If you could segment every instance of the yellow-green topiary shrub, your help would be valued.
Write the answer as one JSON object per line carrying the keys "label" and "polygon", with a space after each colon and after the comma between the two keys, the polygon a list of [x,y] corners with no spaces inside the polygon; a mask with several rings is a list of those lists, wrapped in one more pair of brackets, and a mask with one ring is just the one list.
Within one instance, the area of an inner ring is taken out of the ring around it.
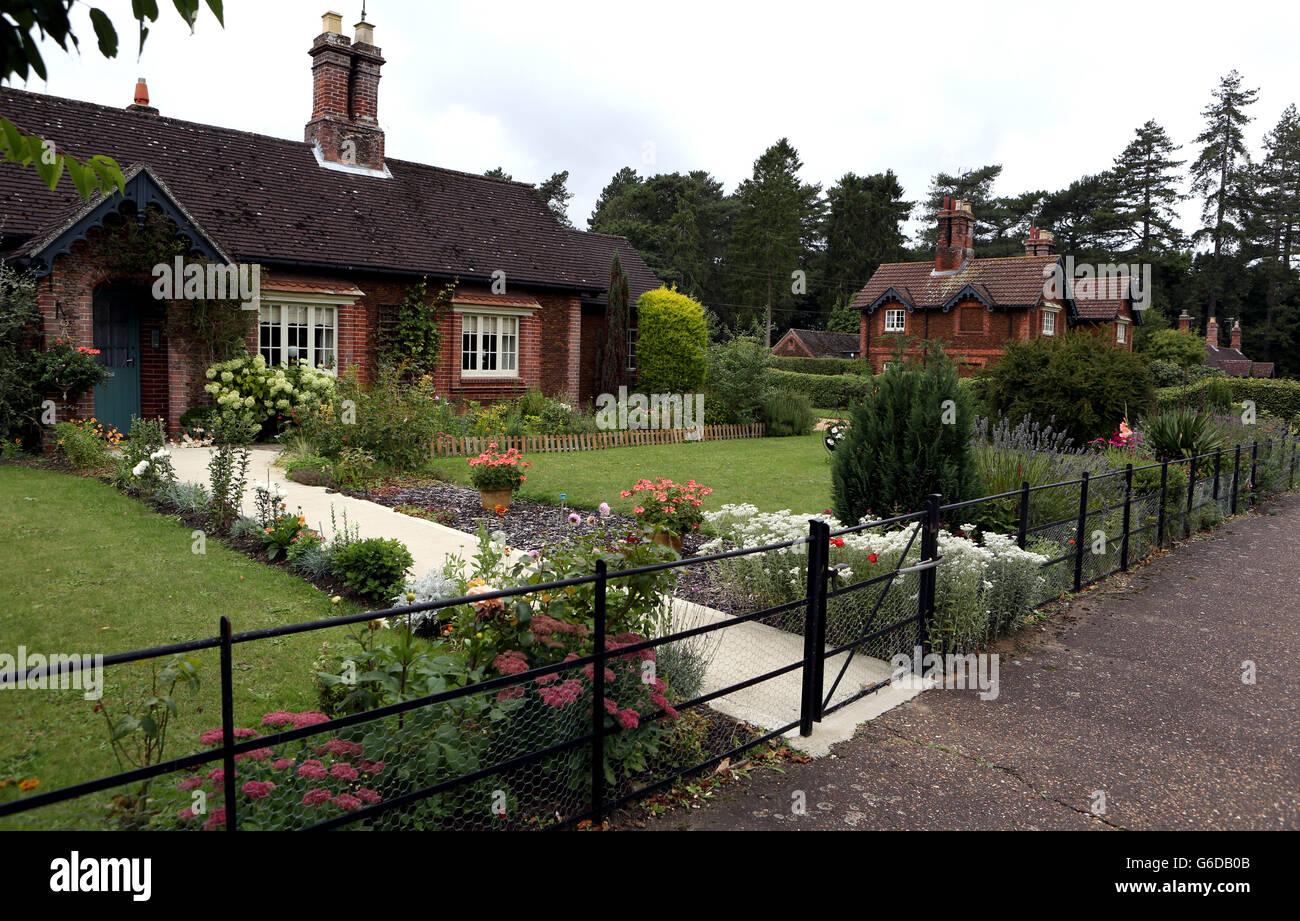
{"label": "yellow-green topiary shrub", "polygon": [[637,304],[638,332],[636,349],[637,389],[644,393],[694,393],[702,388],[706,379],[708,334],[703,306],[697,301],[672,289],[662,287],[641,295]]}

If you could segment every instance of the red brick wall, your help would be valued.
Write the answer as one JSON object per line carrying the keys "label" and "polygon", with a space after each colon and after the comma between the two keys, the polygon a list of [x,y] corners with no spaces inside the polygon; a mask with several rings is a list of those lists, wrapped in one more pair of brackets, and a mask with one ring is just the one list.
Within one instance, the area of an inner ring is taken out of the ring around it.
{"label": "red brick wall", "polygon": [[[452,397],[489,401],[515,397],[536,386],[549,394],[575,399],[593,388],[597,331],[604,317],[592,316],[584,323],[579,295],[518,289],[511,292],[533,295],[543,307],[534,314],[520,319],[519,378],[502,379],[461,378],[461,333],[459,315],[449,310],[443,321],[442,360],[435,376],[438,392]],[[141,310],[141,408],[144,415],[164,417],[172,434],[178,434],[180,415],[199,398],[205,368],[197,367],[184,342],[167,337],[166,320],[168,310],[185,309],[184,301],[159,303],[144,299]],[[89,243],[78,243],[70,254],[56,258],[52,273],[38,284],[38,299],[48,341],[61,334],[55,306],[57,301],[66,315],[67,332],[76,345],[93,346],[93,293],[97,286],[113,280],[96,255],[97,230],[92,232]],[[337,345],[341,372],[355,367],[363,383],[372,379],[380,309],[401,304],[410,286],[410,280],[339,276],[332,280],[359,288],[366,293],[356,304],[339,308]],[[87,394],[70,411],[87,418],[94,413],[93,394]],[[251,323],[246,342],[250,354],[257,354],[258,334],[256,322]],[[159,348],[152,348],[152,332],[159,332]],[[144,276],[134,280],[150,286],[153,279]],[[264,299],[274,299],[274,291],[264,290]]]}

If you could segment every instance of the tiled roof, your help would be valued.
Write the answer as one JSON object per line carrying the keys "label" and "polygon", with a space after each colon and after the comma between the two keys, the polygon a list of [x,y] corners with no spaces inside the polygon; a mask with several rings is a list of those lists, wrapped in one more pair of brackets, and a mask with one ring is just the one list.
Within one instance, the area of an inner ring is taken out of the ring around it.
{"label": "tiled roof", "polygon": [[1028,307],[1038,305],[1044,298],[1044,268],[1058,262],[1058,256],[1018,256],[993,258],[976,258],[969,260],[955,273],[935,274],[933,261],[883,264],[879,267],[868,283],[853,300],[852,306],[861,309],[869,308],[892,287],[902,299],[916,309],[942,308],[967,285],[998,307]]}
{"label": "tiled roof", "polygon": [[846,353],[857,354],[861,345],[859,336],[822,331],[798,329],[791,329],[787,334],[798,339],[814,357],[842,357]]}
{"label": "tiled roof", "polygon": [[[542,284],[601,293],[608,285],[609,264],[592,256],[613,246],[631,251],[630,244],[585,240],[588,235],[560,226],[531,186],[389,158],[390,179],[360,176],[320,167],[310,144],[0,87],[0,114],[28,133],[53,141],[58,150],[83,159],[99,152],[114,157],[124,170],[135,164],[146,164],[207,233],[236,260],[293,263],[305,268],[414,272],[486,280],[499,268],[511,284]],[[81,206],[69,181],[49,191],[30,167],[0,162],[0,230],[11,244],[47,233]]]}
{"label": "tiled roof", "polygon": [[595,268],[603,265],[605,284],[599,297],[594,299],[603,304],[607,302],[608,280],[614,254],[618,253],[624,273],[628,276],[629,290],[629,302],[634,310],[641,293],[659,288],[663,283],[649,267],[636,249],[622,236],[572,230],[573,239]]}
{"label": "tiled roof", "polygon": [[1207,344],[1204,364],[1222,370],[1227,376],[1242,377],[1272,377],[1274,373],[1274,362],[1256,362],[1248,358],[1239,349],[1230,347],[1214,347]]}
{"label": "tiled roof", "polygon": [[364,292],[349,283],[309,276],[304,276],[272,272],[268,272],[264,277],[261,284],[262,289],[266,291],[294,293],[323,294],[356,297],[364,297]]}
{"label": "tiled roof", "polygon": [[1121,308],[1129,294],[1129,280],[1126,275],[1076,279],[1072,283],[1072,294],[1078,316],[1083,319],[1096,320],[1113,320],[1118,316]]}
{"label": "tiled roof", "polygon": [[533,297],[525,294],[496,294],[483,290],[458,286],[452,297],[452,303],[482,306],[513,307],[537,309],[542,305]]}

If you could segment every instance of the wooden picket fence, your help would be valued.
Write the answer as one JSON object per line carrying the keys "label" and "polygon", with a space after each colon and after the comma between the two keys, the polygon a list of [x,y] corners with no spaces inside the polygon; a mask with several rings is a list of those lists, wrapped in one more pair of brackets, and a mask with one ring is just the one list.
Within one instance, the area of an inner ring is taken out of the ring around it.
{"label": "wooden picket fence", "polygon": [[[675,444],[700,440],[691,429],[662,429],[657,430],[622,430],[566,435],[475,437],[440,436],[433,445],[433,454],[437,456],[474,455],[487,451],[489,444],[495,443],[499,452],[513,448],[524,454],[599,450],[618,447],[648,445]],[[710,441],[765,437],[765,426],[761,423],[742,425],[716,425],[703,427],[703,440]]]}

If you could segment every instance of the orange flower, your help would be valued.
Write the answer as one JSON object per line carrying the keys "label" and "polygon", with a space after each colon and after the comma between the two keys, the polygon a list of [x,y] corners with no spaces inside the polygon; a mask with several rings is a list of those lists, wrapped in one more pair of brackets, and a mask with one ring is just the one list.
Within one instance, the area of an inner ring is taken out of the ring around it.
{"label": "orange flower", "polygon": [[32,778],[22,780],[19,784],[19,789],[24,792],[32,790],[36,788],[40,785],[40,780],[33,778]]}

